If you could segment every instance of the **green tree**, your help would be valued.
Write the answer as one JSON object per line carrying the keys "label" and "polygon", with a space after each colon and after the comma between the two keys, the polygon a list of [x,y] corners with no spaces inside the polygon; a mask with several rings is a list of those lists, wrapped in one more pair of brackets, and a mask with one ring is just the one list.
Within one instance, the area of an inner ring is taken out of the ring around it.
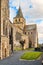
{"label": "green tree", "polygon": [[22,50],[24,50],[24,46],[25,40],[24,41],[22,40],[21,39],[20,43],[22,47]]}

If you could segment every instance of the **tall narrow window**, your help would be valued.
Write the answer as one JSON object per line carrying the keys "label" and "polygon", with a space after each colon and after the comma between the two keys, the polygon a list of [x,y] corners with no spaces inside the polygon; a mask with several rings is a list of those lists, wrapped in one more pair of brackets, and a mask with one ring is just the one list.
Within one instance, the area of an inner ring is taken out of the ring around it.
{"label": "tall narrow window", "polygon": [[32,32],[29,33],[32,34]]}
{"label": "tall narrow window", "polygon": [[17,18],[15,21],[17,22]]}
{"label": "tall narrow window", "polygon": [[7,36],[7,23],[4,19],[3,24],[3,34]]}
{"label": "tall narrow window", "polygon": [[3,33],[5,36],[5,20],[3,20]]}
{"label": "tall narrow window", "polygon": [[20,19],[19,20],[20,22]]}
{"label": "tall narrow window", "polygon": [[29,35],[29,32],[28,33]]}
{"label": "tall narrow window", "polygon": [[6,37],[7,35],[7,24],[6,27],[6,31],[5,29],[6,33]]}
{"label": "tall narrow window", "polygon": [[26,32],[25,33],[26,35]]}

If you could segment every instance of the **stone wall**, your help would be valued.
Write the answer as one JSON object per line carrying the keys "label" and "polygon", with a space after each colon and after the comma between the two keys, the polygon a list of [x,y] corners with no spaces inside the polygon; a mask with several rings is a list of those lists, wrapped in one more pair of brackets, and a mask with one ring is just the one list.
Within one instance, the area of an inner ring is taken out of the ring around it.
{"label": "stone wall", "polygon": [[24,49],[29,48],[29,41],[28,36],[27,36],[23,34],[22,36],[22,40],[25,40],[24,47]]}
{"label": "stone wall", "polygon": [[1,36],[1,59],[2,59],[9,56],[9,39],[7,37],[3,36]]}
{"label": "stone wall", "polygon": [[24,28],[24,34],[27,35],[28,35],[29,43],[29,47],[37,47],[38,45],[38,35],[37,28],[36,24],[31,24],[33,25],[26,25]]}

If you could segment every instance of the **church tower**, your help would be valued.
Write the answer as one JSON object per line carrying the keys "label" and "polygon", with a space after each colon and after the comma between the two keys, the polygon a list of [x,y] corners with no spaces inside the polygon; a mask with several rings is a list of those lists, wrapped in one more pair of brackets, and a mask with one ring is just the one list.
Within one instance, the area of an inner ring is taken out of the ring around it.
{"label": "church tower", "polygon": [[25,23],[25,18],[23,16],[20,6],[19,7],[16,17],[15,16],[13,21],[14,25],[18,27],[22,30],[23,30]]}
{"label": "church tower", "polygon": [[1,35],[3,35],[4,31],[3,33],[3,29],[4,25],[2,24],[5,24],[6,20],[10,19],[9,18],[9,0],[1,0]]}
{"label": "church tower", "polygon": [[1,3],[1,8],[0,6],[1,12],[0,11],[1,14],[0,16],[1,18],[0,17],[1,21],[0,19],[1,25],[0,23],[1,27],[0,26],[1,30],[1,46],[0,44],[1,48],[0,51],[1,49],[1,54],[0,55],[1,59],[2,59],[9,56],[9,44],[8,31],[8,27],[7,29],[8,25],[9,24],[7,24],[9,20],[9,0],[2,0],[0,1]]}

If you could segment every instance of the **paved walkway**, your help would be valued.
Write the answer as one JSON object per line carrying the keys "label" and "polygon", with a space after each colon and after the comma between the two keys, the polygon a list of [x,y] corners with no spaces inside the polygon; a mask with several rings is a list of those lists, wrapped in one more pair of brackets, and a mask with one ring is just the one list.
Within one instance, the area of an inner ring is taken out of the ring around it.
{"label": "paved walkway", "polygon": [[27,51],[15,51],[13,55],[7,58],[0,61],[0,65],[42,65],[40,60],[32,61],[22,61],[20,60],[20,56],[25,52]]}

